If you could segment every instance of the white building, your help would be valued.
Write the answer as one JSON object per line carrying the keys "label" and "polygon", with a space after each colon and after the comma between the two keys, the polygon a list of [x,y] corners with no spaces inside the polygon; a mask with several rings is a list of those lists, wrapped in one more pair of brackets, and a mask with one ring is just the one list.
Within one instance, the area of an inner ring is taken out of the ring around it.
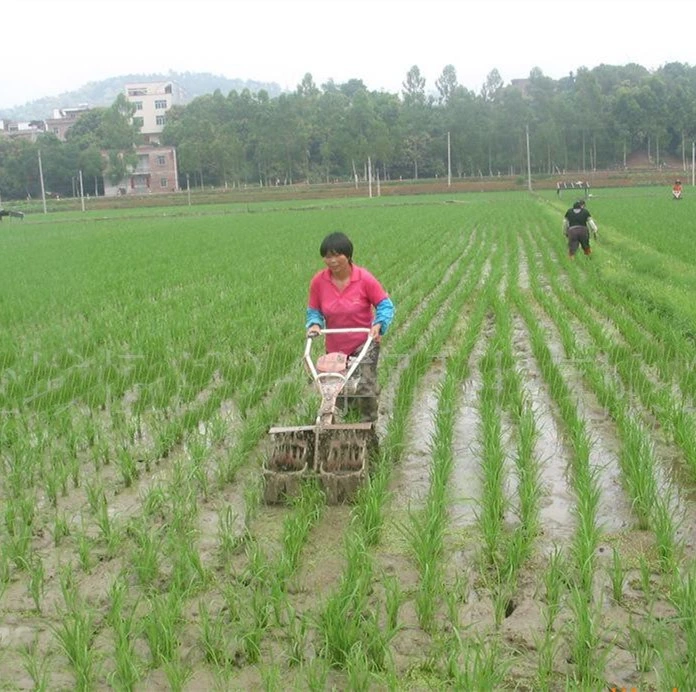
{"label": "white building", "polygon": [[140,126],[140,130],[145,142],[155,144],[159,143],[159,136],[163,130],[166,123],[166,113],[174,105],[182,105],[185,101],[185,95],[182,89],[174,82],[168,81],[166,82],[150,82],[126,84],[125,89],[127,100],[135,106],[134,121],[136,118]]}

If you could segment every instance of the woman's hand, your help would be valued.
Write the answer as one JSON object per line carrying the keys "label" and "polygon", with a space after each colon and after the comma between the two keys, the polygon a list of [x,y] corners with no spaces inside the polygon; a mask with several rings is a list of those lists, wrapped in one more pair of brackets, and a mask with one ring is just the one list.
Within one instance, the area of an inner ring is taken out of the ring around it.
{"label": "woman's hand", "polygon": [[373,340],[374,340],[378,342],[381,340],[380,330],[381,332],[381,323],[377,323],[377,324],[372,325],[371,329],[370,334]]}
{"label": "woman's hand", "polygon": [[307,338],[314,338],[320,335],[321,331],[321,327],[317,324],[312,324],[307,331]]}

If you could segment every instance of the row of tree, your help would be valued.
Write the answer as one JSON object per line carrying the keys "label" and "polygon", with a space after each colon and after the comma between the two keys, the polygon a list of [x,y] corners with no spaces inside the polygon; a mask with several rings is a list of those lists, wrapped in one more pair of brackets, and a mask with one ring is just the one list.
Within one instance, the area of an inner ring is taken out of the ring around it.
{"label": "row of tree", "polygon": [[[177,147],[180,181],[188,175],[195,184],[212,186],[334,181],[365,177],[369,160],[374,176],[386,179],[443,177],[451,170],[453,177],[511,175],[526,172],[528,147],[533,174],[550,175],[625,166],[629,152],[642,148],[657,167],[667,154],[679,156],[686,168],[696,130],[696,67],[671,62],[652,72],[637,64],[583,68],[563,79],[552,80],[535,67],[527,78],[505,85],[497,69],[490,72],[478,95],[459,84],[454,66],[446,66],[435,84],[436,92],[429,94],[417,65],[408,71],[400,94],[368,90],[360,79],[317,87],[308,73],[294,91],[272,98],[266,92],[232,91],[226,95],[217,91],[170,110],[161,143]],[[124,174],[139,136],[131,105],[121,94],[110,108],[93,109],[81,116],[63,143],[47,132],[34,143],[0,139],[0,195],[19,198],[38,192],[36,152],[41,149],[47,188],[65,195],[74,194],[76,171],[95,181],[106,174],[114,183]]]}

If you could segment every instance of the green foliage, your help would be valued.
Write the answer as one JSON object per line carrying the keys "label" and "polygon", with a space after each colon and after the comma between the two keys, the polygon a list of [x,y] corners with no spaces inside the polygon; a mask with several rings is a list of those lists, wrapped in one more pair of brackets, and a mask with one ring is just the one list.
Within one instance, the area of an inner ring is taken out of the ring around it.
{"label": "green foliage", "polygon": [[[653,167],[659,171],[667,154],[684,159],[686,146],[696,133],[691,116],[696,100],[696,67],[671,62],[652,73],[637,65],[579,68],[577,74],[555,81],[535,67],[527,77],[508,84],[494,68],[477,95],[458,84],[455,67],[446,65],[435,85],[441,97],[427,96],[428,86],[417,64],[407,70],[400,95],[368,90],[359,78],[337,85],[331,82],[318,87],[308,72],[294,92],[276,94],[264,88],[210,88],[207,94],[190,88],[191,102],[171,108],[161,141],[177,148],[180,180],[188,176],[195,186],[246,186],[366,179],[369,161],[381,180],[432,178],[447,175],[448,143],[452,173],[457,177],[510,175],[527,176],[526,132],[528,127],[530,163],[533,175],[557,175],[562,171],[585,171],[625,166],[630,152],[645,150]],[[45,163],[52,173],[51,190],[74,195],[71,185],[81,153],[92,147],[108,152],[130,152],[139,135],[131,121],[132,109],[121,90],[111,103],[83,113],[69,132],[68,141],[53,148]],[[38,196],[36,166],[27,178],[24,162],[0,156],[0,189],[5,197]],[[111,156],[106,173],[113,182],[124,166]],[[100,175],[92,154],[87,175]],[[27,145],[33,154],[39,143]],[[186,90],[186,76],[179,75]],[[51,135],[43,135],[42,147]]]}

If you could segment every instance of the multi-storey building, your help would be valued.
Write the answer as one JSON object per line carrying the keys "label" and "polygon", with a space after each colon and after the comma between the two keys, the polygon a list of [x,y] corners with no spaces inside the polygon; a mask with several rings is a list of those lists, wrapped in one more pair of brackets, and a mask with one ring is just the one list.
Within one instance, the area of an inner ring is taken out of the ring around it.
{"label": "multi-storey building", "polygon": [[152,82],[125,84],[126,99],[135,106],[134,118],[140,126],[140,131],[146,143],[159,143],[159,137],[163,130],[166,123],[166,113],[174,105],[184,104],[185,100],[185,95],[182,89],[174,82],[169,81],[165,82]]}
{"label": "multi-storey building", "polygon": [[136,148],[138,162],[134,169],[121,181],[115,185],[111,185],[106,177],[104,181],[104,196],[174,192],[178,190],[178,175],[176,155],[176,150],[172,147],[153,145],[144,145]]}
{"label": "multi-storey building", "polygon": [[45,120],[46,130],[47,132],[55,134],[58,139],[65,141],[67,132],[75,123],[80,115],[90,110],[88,104],[82,104],[78,107],[54,109],[53,113],[53,117]]}
{"label": "multi-storey building", "polygon": [[45,133],[46,129],[45,121],[35,120],[27,122],[23,122],[11,120],[0,119],[0,136],[25,139],[34,142],[37,140],[38,136]]}

